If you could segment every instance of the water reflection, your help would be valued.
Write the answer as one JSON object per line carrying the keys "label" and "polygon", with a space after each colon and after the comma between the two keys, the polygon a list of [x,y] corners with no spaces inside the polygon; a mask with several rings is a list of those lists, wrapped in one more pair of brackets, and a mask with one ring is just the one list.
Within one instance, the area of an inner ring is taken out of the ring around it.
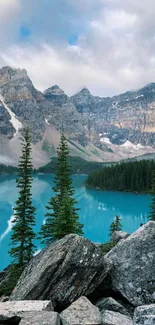
{"label": "water reflection", "polygon": [[[109,192],[103,192],[85,188],[84,184],[86,177],[84,176],[73,176],[73,183],[76,191],[75,193],[75,197],[78,202],[80,220],[84,225],[84,233],[86,237],[95,242],[105,242],[109,240],[108,234],[110,225],[116,214],[122,218],[123,230],[130,232],[130,233],[134,231],[139,227],[140,223],[146,223],[151,197],[148,195],[139,195],[127,193]],[[13,217],[13,207],[18,194],[17,191],[15,178],[8,176],[10,177],[0,177],[0,270],[1,270],[10,263],[10,258],[7,253],[10,248],[9,244]],[[46,206],[52,194],[53,179],[52,175],[39,175],[34,178],[32,190],[33,192],[33,203],[36,207],[36,224],[35,231],[38,232],[45,219]],[[40,243],[36,241],[37,250],[41,249]]]}

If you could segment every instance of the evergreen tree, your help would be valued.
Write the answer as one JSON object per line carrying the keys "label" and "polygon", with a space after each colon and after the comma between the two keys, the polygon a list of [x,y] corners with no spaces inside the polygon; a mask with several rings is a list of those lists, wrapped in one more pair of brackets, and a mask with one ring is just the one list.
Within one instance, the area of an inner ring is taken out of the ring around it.
{"label": "evergreen tree", "polygon": [[155,167],[155,160],[141,160],[143,161],[122,162],[118,164],[114,164],[108,167],[101,168],[94,171],[89,174],[86,183],[87,186],[93,187],[97,187],[104,190],[128,191],[132,191],[140,193],[148,192],[152,192],[151,185],[151,181],[152,177],[151,174]]}
{"label": "evergreen tree", "polygon": [[111,238],[111,236],[114,231],[118,231],[122,230],[121,218],[120,217],[116,215],[115,220],[111,223],[110,227],[110,231],[109,235]]}
{"label": "evergreen tree", "polygon": [[35,225],[35,208],[32,204],[32,196],[31,192],[32,182],[32,174],[33,168],[31,160],[31,139],[29,129],[26,129],[25,134],[22,140],[22,154],[19,161],[19,174],[17,180],[17,187],[19,190],[19,196],[16,202],[16,205],[14,209],[14,218],[13,232],[11,238],[13,248],[10,249],[9,253],[14,259],[14,263],[20,267],[24,266],[32,257],[34,252],[35,246],[33,243],[34,237],[35,239],[35,234],[33,230],[33,226]]}
{"label": "evergreen tree", "polygon": [[70,168],[68,160],[69,156],[69,152],[67,142],[65,136],[62,134],[59,147],[57,152],[58,156],[56,168],[56,171],[54,183],[55,185],[53,189],[56,195],[49,200],[47,208],[48,211],[46,215],[46,220],[45,224],[41,228],[41,230],[39,235],[42,241],[42,243],[47,244],[53,240],[59,239],[70,233],[75,233],[81,235],[83,234],[82,229],[83,225],[80,224],[77,212],[78,208],[75,208],[75,204],[77,203],[73,197],[74,193],[74,189],[72,185],[72,182],[70,174]]}
{"label": "evergreen tree", "polygon": [[148,217],[149,220],[155,221],[155,170],[153,170],[152,173],[152,193],[153,197],[152,202],[150,208],[151,208],[150,215]]}

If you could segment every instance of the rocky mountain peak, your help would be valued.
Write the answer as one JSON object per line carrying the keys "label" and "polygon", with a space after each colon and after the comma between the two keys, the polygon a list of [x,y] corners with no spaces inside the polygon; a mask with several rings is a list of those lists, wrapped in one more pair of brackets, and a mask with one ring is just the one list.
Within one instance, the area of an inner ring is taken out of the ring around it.
{"label": "rocky mountain peak", "polygon": [[43,93],[45,98],[51,102],[52,102],[57,105],[61,105],[66,103],[68,99],[68,97],[64,92],[58,85],[55,85],[51,87],[44,91],[44,93]]}
{"label": "rocky mountain peak", "polygon": [[85,87],[77,94],[83,95],[81,96],[86,96],[91,95],[91,94],[87,87]]}
{"label": "rocky mountain peak", "polygon": [[53,95],[60,96],[65,94],[63,90],[57,85],[55,85],[45,90],[44,93],[45,97],[47,95]]}
{"label": "rocky mountain peak", "polygon": [[27,79],[25,80],[30,80],[27,74],[27,71],[24,69],[14,69],[8,66],[1,68],[0,71],[0,85],[3,84],[3,85],[11,82],[15,82],[16,80]]}
{"label": "rocky mountain peak", "polygon": [[150,93],[155,92],[155,83],[152,82],[152,83],[147,84],[147,85],[138,91],[139,92],[143,93],[142,92],[144,93],[149,92]]}

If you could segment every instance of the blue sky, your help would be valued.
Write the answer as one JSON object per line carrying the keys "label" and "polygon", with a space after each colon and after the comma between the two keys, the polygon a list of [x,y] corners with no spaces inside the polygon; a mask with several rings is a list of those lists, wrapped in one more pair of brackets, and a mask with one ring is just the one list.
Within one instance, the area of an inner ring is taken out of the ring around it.
{"label": "blue sky", "polygon": [[42,90],[54,84],[58,84],[65,90],[67,94],[72,94],[81,89],[82,87],[87,86],[93,94],[104,96],[111,95],[123,92],[129,89],[139,88],[145,84],[155,80],[155,22],[154,18],[155,4],[154,0],[70,0],[0,0],[0,37],[1,41],[0,58],[0,68],[4,65],[10,65],[17,68],[25,68],[36,87]]}

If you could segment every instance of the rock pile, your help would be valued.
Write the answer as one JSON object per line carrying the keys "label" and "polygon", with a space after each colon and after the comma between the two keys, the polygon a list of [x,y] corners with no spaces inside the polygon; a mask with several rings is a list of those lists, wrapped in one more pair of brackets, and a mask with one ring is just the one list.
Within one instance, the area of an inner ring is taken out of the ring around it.
{"label": "rock pile", "polygon": [[[52,244],[46,249],[35,257],[28,265],[22,275],[8,302],[0,303],[0,324],[28,325],[32,324],[39,325],[76,325],[80,324],[124,325],[155,325],[155,307],[154,303],[155,297],[155,222],[151,221],[146,224],[133,234],[122,240],[104,257],[100,248],[85,238],[74,235],[69,235],[58,241]],[[104,291],[105,285],[108,286],[108,291]]]}

